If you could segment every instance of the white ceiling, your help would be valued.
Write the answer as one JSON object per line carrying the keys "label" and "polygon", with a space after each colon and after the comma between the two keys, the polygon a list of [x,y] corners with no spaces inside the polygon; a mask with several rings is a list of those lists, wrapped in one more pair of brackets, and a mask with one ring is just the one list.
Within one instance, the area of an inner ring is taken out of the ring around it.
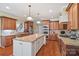
{"label": "white ceiling", "polygon": [[[67,3],[30,3],[31,5],[31,16],[33,17],[37,17],[37,13],[40,13],[39,17],[42,18],[48,18],[48,19],[52,17],[57,17],[58,16],[61,11],[62,13],[63,7],[65,7],[69,4]],[[23,19],[24,19],[24,15],[28,16],[28,3],[0,3],[0,11],[6,12],[12,15],[18,16],[19,17]],[[6,6],[9,6],[10,8],[11,9],[6,9]],[[52,10],[52,12],[50,11],[49,13],[49,10]],[[50,12],[51,12],[51,13],[50,14]]]}

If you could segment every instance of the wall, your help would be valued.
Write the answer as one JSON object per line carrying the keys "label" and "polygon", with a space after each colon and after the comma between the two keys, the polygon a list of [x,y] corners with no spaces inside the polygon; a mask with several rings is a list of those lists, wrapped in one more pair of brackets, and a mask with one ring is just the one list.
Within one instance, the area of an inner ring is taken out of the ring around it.
{"label": "wall", "polygon": [[0,11],[0,16],[5,16],[13,18],[18,19],[18,17],[7,13],[2,11]]}
{"label": "wall", "polygon": [[68,17],[67,13],[63,13],[62,16],[59,17],[59,22],[68,22]]}
{"label": "wall", "polygon": [[[18,32],[24,32],[24,22],[18,21],[16,23],[16,30],[18,27],[17,33]],[[22,29],[18,28],[20,24],[22,24],[23,28],[22,26]]]}

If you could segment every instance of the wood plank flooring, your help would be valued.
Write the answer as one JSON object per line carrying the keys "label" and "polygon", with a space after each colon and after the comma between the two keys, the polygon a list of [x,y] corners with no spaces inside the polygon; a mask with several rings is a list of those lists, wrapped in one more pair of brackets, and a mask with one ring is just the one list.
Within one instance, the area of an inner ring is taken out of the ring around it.
{"label": "wood plank flooring", "polygon": [[47,41],[47,44],[42,47],[37,54],[37,56],[61,56],[59,46],[57,41]]}
{"label": "wood plank flooring", "polygon": [[[36,56],[61,56],[60,52],[59,45],[57,40],[50,40],[50,38],[47,42],[47,44],[43,46],[42,47],[38,52]],[[13,48],[14,47],[10,46],[5,48],[0,48],[0,56],[11,56],[13,53]],[[52,37],[52,39],[55,39],[55,37]]]}
{"label": "wood plank flooring", "polygon": [[10,47],[0,48],[0,56],[9,56],[13,54],[13,47],[12,46],[8,46]]}

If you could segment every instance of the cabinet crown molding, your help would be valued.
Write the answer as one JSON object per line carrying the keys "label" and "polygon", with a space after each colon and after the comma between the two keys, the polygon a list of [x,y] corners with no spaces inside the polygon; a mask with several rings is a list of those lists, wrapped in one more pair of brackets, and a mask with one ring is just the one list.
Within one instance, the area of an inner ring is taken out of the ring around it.
{"label": "cabinet crown molding", "polygon": [[69,3],[69,4],[66,9],[67,12],[74,3]]}

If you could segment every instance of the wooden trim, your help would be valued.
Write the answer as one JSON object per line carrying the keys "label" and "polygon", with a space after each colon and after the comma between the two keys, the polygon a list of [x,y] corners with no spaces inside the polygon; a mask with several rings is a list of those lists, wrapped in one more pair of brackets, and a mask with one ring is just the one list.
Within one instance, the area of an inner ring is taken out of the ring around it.
{"label": "wooden trim", "polygon": [[50,23],[50,20],[41,20],[44,21],[49,21]]}
{"label": "wooden trim", "polygon": [[69,4],[66,9],[67,12],[74,3],[69,3]]}
{"label": "wooden trim", "polygon": [[62,23],[69,23],[67,22],[59,22]]}
{"label": "wooden trim", "polygon": [[2,39],[3,39],[2,36],[2,18],[0,19],[1,21],[1,48],[2,46],[2,42],[3,44]]}
{"label": "wooden trim", "polygon": [[60,22],[58,21],[49,21],[52,22]]}
{"label": "wooden trim", "polygon": [[[77,19],[79,19],[79,7],[79,3],[77,3]],[[79,20],[78,20],[77,24],[78,22],[77,26],[78,24],[78,30],[79,28]]]}

